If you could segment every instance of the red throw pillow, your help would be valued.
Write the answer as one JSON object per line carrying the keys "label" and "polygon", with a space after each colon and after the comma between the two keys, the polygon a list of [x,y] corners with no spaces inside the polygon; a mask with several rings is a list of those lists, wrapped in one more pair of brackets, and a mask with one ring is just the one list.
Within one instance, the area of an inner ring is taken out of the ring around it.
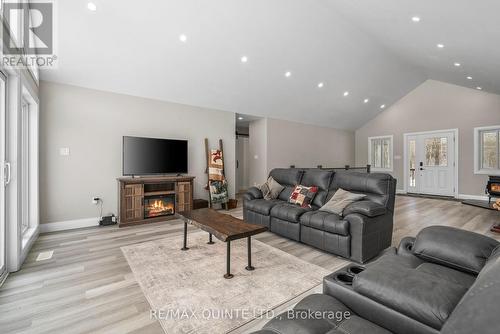
{"label": "red throw pillow", "polygon": [[318,187],[314,186],[308,187],[301,185],[297,185],[291,195],[289,199],[289,203],[299,205],[304,208],[311,208],[311,204],[318,191]]}

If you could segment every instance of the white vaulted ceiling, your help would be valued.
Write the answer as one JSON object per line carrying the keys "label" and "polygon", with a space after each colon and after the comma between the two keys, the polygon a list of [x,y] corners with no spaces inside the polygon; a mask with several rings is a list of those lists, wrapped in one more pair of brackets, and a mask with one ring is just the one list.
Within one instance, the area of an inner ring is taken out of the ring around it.
{"label": "white vaulted ceiling", "polygon": [[[474,1],[468,0],[333,0],[329,1],[307,0],[140,0],[94,0],[97,10],[92,12],[87,8],[89,0],[58,1],[58,47],[59,65],[57,69],[43,71],[41,79],[97,89],[246,114],[279,118],[332,127],[352,129],[359,127],[381,111],[380,105],[388,107],[428,78],[441,80],[469,87],[481,86],[484,91],[500,93],[500,21],[496,17],[500,11],[500,2],[489,0]],[[422,19],[417,23],[410,19],[417,15]],[[445,45],[442,49],[435,47],[439,42]],[[456,67],[453,62],[460,62],[462,66]]]}

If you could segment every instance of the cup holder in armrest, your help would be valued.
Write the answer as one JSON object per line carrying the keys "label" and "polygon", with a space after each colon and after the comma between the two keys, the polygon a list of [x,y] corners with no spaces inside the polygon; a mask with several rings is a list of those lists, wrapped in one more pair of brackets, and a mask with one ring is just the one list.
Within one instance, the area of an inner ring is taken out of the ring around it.
{"label": "cup holder in armrest", "polygon": [[364,271],[365,269],[365,267],[357,266],[351,266],[347,269],[348,273],[349,273],[353,275],[357,275]]}
{"label": "cup holder in armrest", "polygon": [[348,285],[352,285],[354,277],[353,275],[345,272],[340,272],[335,275],[335,280],[343,284]]}

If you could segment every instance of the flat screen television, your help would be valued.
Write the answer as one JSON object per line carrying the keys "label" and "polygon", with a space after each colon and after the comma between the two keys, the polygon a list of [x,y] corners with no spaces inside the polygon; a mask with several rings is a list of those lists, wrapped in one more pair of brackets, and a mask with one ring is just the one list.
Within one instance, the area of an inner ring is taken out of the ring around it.
{"label": "flat screen television", "polygon": [[166,174],[176,173],[179,174],[188,172],[188,142],[184,140],[161,139],[125,136],[123,138],[123,176],[145,175]]}

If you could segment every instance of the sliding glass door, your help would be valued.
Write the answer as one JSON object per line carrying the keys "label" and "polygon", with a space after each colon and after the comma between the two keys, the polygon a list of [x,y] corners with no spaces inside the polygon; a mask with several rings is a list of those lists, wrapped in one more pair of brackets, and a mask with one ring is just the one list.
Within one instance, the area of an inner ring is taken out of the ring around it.
{"label": "sliding glass door", "polygon": [[6,78],[3,73],[0,72],[0,284],[6,274],[6,199],[5,201],[6,187],[10,181],[10,166],[6,161]]}

